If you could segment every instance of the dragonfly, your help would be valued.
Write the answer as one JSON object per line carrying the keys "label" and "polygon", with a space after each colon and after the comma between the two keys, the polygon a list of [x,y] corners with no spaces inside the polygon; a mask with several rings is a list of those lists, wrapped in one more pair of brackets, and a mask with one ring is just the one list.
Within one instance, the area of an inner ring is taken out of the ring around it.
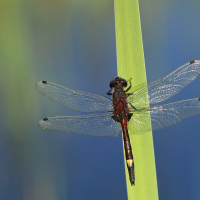
{"label": "dragonfly", "polygon": [[[135,185],[135,179],[134,164],[131,143],[130,144],[129,134],[143,134],[149,131],[161,129],[168,127],[182,120],[200,113],[200,98],[189,99],[167,104],[150,106],[149,105],[162,102],[170,98],[178,93],[196,78],[200,73],[200,60],[193,60],[183,65],[163,78],[141,87],[130,94],[129,92],[132,86],[131,84],[131,80],[127,81],[120,77],[115,77],[110,83],[110,89],[106,94],[111,96],[111,98],[96,94],[82,91],[75,90],[47,81],[39,81],[36,86],[37,90],[45,96],[58,103],[75,111],[93,113],[92,114],[73,116],[58,116],[45,118],[39,121],[39,127],[52,130],[70,132],[83,135],[92,136],[96,136],[115,137],[122,131],[124,143],[126,160],[129,173],[129,177],[131,185]],[[147,120],[150,115],[150,123],[147,123]],[[129,86],[127,86],[129,81]]]}

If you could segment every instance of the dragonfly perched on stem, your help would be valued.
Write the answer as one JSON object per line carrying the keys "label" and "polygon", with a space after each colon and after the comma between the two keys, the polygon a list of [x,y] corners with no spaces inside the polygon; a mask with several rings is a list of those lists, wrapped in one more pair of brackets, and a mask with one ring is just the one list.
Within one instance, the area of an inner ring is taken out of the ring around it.
{"label": "dragonfly perched on stem", "polygon": [[[135,185],[135,178],[133,157],[128,130],[131,130],[131,134],[143,134],[151,130],[158,130],[172,125],[184,119],[200,113],[200,98],[190,99],[162,105],[148,106],[146,105],[160,103],[170,98],[179,92],[196,78],[200,73],[200,60],[196,60],[187,63],[180,67],[163,78],[149,84],[138,89],[132,93],[128,93],[131,87],[131,80],[129,81],[130,85],[127,89],[127,82],[124,78],[116,77],[110,83],[110,91],[106,93],[112,96],[112,99],[96,94],[70,89],[48,81],[41,81],[37,83],[36,87],[39,92],[56,102],[64,106],[80,112],[98,112],[94,114],[74,116],[61,116],[45,118],[39,121],[39,126],[44,129],[56,130],[60,131],[71,132],[84,135],[97,136],[116,137],[122,129],[124,141],[125,152],[131,185]],[[145,121],[150,114],[151,120],[151,125]]]}

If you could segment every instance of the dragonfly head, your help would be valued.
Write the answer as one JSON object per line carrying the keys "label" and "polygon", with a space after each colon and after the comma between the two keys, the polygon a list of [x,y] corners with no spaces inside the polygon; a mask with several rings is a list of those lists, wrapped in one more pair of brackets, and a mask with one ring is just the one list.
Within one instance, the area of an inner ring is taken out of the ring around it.
{"label": "dragonfly head", "polygon": [[110,88],[112,89],[116,88],[115,89],[119,88],[123,88],[122,89],[126,87],[127,87],[127,81],[124,79],[120,77],[115,77],[114,80],[113,79],[110,83]]}

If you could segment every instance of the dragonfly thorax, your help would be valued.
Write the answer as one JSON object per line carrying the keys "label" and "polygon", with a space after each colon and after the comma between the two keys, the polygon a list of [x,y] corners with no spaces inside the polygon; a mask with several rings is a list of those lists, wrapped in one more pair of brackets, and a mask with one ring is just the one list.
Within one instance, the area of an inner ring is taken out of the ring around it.
{"label": "dragonfly thorax", "polygon": [[117,91],[114,91],[112,95],[113,99],[113,105],[114,115],[123,115],[127,113],[129,113],[126,97],[126,95],[125,91],[121,90]]}

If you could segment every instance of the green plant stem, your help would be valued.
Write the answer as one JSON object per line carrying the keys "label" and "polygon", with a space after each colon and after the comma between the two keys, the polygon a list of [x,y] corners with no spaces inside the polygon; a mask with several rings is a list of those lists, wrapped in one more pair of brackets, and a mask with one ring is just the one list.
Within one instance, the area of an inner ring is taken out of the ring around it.
{"label": "green plant stem", "polygon": [[[146,75],[144,58],[142,38],[138,1],[139,0],[115,0],[115,15],[116,37],[117,57],[118,75],[123,78],[128,79],[132,78],[133,89],[141,86],[146,85]],[[134,158],[135,168],[135,186],[131,186],[129,179],[128,171],[126,165],[126,159],[125,161],[126,177],[128,197],[129,200],[158,200],[157,182],[156,173],[154,153],[153,143],[152,132],[148,132],[144,134],[138,135],[131,135],[131,132],[129,131],[133,154]],[[150,123],[150,115],[149,118],[146,123]]]}

